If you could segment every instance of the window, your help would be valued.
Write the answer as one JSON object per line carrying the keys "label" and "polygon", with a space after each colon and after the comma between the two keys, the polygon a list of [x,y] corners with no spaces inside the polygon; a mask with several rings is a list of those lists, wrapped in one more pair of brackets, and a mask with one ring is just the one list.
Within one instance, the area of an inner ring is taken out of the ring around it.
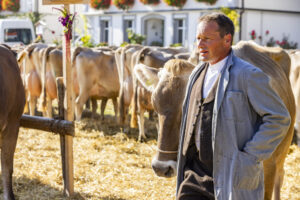
{"label": "window", "polygon": [[185,39],[185,19],[174,19],[174,43],[182,43],[180,44],[184,45]]}
{"label": "window", "polygon": [[129,19],[125,19],[124,22],[124,26],[123,24],[124,30],[123,29],[124,35],[124,40],[125,42],[129,42],[127,30],[129,30],[134,31],[133,24],[134,23],[133,20]]}
{"label": "window", "polygon": [[4,32],[4,42],[21,42],[26,45],[32,42],[32,38],[31,31],[30,29],[5,29]]}
{"label": "window", "polygon": [[109,41],[109,21],[107,20],[101,20],[100,23],[100,42],[104,42],[108,43]]}

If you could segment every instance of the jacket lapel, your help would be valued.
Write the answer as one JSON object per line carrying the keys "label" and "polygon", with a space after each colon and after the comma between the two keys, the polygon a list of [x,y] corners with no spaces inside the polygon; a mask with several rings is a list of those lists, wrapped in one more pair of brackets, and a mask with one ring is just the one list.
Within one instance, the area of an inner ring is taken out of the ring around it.
{"label": "jacket lapel", "polygon": [[229,70],[233,63],[233,51],[232,49],[226,62],[226,64],[221,73],[221,76],[218,85],[216,93],[214,106],[213,110],[212,129],[212,142],[213,152],[215,147],[216,128],[217,122],[217,118],[218,112],[224,97],[224,95],[226,91],[230,76]]}

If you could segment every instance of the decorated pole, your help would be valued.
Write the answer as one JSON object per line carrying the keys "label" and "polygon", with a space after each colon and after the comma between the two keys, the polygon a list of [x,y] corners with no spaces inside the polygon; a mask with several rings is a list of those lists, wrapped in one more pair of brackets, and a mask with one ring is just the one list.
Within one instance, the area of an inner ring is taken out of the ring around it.
{"label": "decorated pole", "polygon": [[[85,4],[89,3],[89,0],[43,0],[43,5],[63,4],[64,6],[62,9],[56,8],[58,10],[62,13],[62,17],[59,18],[59,20],[64,27],[64,32],[62,40],[63,42],[63,82],[65,90],[64,111],[65,111],[64,115],[64,119],[68,121],[73,121],[74,112],[73,99],[73,89],[71,61],[71,57],[70,44],[72,37],[72,26],[74,18],[74,15],[70,14],[69,8],[69,4]],[[74,192],[74,182],[73,178],[74,174],[73,163],[73,137],[70,135],[61,135],[60,137],[61,144],[62,164],[64,183],[64,193],[68,196],[72,196]]]}
{"label": "decorated pole", "polygon": [[[68,33],[63,36],[63,77],[65,88],[65,112],[64,116],[66,120],[70,121],[74,121],[73,116],[74,116],[72,95],[73,89],[72,78],[71,57],[70,46],[70,42],[72,34],[72,28]],[[65,161],[65,178],[66,178],[65,182],[64,191],[67,196],[72,196],[74,192],[73,167],[73,137],[67,135],[62,137],[64,137],[64,145],[65,155],[66,160]],[[69,4],[65,4],[64,7],[69,14]]]}

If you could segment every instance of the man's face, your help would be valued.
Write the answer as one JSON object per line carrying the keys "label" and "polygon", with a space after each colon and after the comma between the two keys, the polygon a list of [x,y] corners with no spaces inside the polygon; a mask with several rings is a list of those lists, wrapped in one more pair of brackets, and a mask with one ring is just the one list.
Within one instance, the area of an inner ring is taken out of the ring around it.
{"label": "man's face", "polygon": [[229,34],[225,35],[222,39],[219,31],[218,32],[219,27],[217,23],[213,21],[209,21],[211,22],[200,22],[197,27],[197,35],[196,35],[199,54],[202,61],[207,62],[211,64],[214,64],[218,62],[227,56],[229,52],[231,44],[231,35]]}

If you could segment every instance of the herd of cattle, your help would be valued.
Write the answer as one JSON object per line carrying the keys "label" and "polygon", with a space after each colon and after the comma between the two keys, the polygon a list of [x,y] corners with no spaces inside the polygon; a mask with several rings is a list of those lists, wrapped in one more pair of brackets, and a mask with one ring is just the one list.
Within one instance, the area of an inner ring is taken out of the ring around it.
{"label": "herd of cattle", "polygon": [[[97,109],[97,100],[101,100],[101,114],[103,118],[105,105],[108,99],[113,99],[115,115],[122,127],[129,126],[126,122],[131,113],[130,127],[139,128],[139,141],[146,138],[144,127],[144,111],[155,111],[158,116],[158,142],[157,153],[152,162],[152,167],[157,175],[166,177],[175,176],[181,116],[181,109],[185,92],[185,88],[190,74],[199,61],[197,51],[189,52],[183,48],[146,47],[141,45],[128,45],[124,47],[109,47],[89,48],[77,47],[72,52],[72,67],[74,102],[76,120],[81,120],[84,104],[91,98],[93,114]],[[0,54],[1,58],[0,65],[0,128],[2,136],[2,149],[1,154],[3,190],[5,199],[14,199],[11,183],[13,160],[13,153],[16,145],[19,123],[26,97],[26,105],[24,111],[34,115],[37,105],[43,112],[43,116],[53,117],[52,101],[57,98],[56,78],[61,77],[63,72],[62,65],[62,49],[44,44],[34,43],[21,50],[20,49],[16,57],[7,46],[0,46]],[[300,51],[294,50],[285,50],[278,48],[263,47],[251,42],[240,42],[232,48],[236,55],[260,68],[271,77],[272,85],[283,100],[291,115],[293,124],[290,128],[284,140],[278,147],[270,159],[264,161],[265,175],[265,192],[266,199],[271,199],[272,193],[277,200],[280,196],[280,189],[283,179],[283,164],[293,137],[294,127],[300,127],[300,111],[295,119],[296,110],[300,109]],[[22,81],[25,89],[25,95],[22,88]]]}

